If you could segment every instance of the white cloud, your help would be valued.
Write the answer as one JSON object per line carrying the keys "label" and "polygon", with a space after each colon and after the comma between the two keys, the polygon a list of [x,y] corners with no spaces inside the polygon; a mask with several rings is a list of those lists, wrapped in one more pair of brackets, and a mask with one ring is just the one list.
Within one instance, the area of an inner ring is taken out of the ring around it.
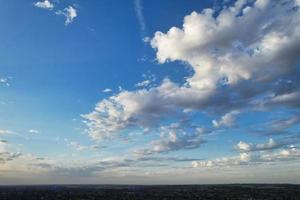
{"label": "white cloud", "polygon": [[77,9],[72,6],[69,6],[63,9],[64,10],[54,10],[54,9],[54,4],[49,1],[51,0],[46,0],[42,1],[39,1],[33,4],[36,6],[36,7],[49,10],[53,10],[57,16],[58,15],[62,15],[66,18],[65,23],[66,26],[73,22],[74,20],[78,15]]}
{"label": "white cloud", "polygon": [[107,93],[113,91],[109,88],[107,88],[102,91],[105,93]]}
{"label": "white cloud", "polygon": [[31,129],[27,131],[32,134],[36,134],[39,133],[39,130],[34,129]]}
{"label": "white cloud", "polygon": [[270,138],[267,142],[259,144],[245,143],[247,142],[240,141],[235,147],[235,149],[239,152],[243,152],[260,151],[264,151],[276,149],[289,146],[290,145],[296,144],[300,142],[300,137],[296,135],[297,136],[290,136],[282,138],[279,138],[276,140],[272,138]]}
{"label": "white cloud", "polygon": [[5,129],[0,129],[0,135],[9,135],[15,133],[13,131]]}
{"label": "white cloud", "polygon": [[0,85],[4,85],[8,87],[10,86],[9,79],[11,78],[0,78]]}
{"label": "white cloud", "polygon": [[73,7],[71,6],[69,6],[63,10],[60,10],[55,13],[58,15],[62,15],[66,17],[65,25],[67,26],[68,25],[73,22],[76,17],[78,16],[77,10]]}
{"label": "white cloud", "polygon": [[200,161],[194,161],[191,163],[194,168],[221,167],[227,167],[245,165],[255,165],[267,163],[273,162],[272,163],[284,161],[295,160],[300,159],[300,150],[294,147],[290,147],[292,148],[282,149],[271,153],[265,152],[253,153],[249,152],[245,153],[241,153],[237,156],[219,158],[214,160]]}
{"label": "white cloud", "polygon": [[236,125],[235,121],[236,115],[237,115],[241,112],[237,111],[232,111],[228,113],[227,113],[223,116],[222,117],[219,121],[215,120],[212,121],[213,125],[215,128],[219,128],[223,126],[226,127],[232,127]]}
{"label": "white cloud", "polygon": [[156,81],[156,76],[153,74],[150,73],[146,73],[141,76],[146,80],[144,80],[134,85],[137,87],[141,87],[142,88],[152,86],[152,83]]}
{"label": "white cloud", "polygon": [[[200,90],[207,89],[216,90],[220,84],[227,85],[231,91],[229,92],[238,96],[245,95],[251,97],[267,90],[267,85],[281,76],[297,73],[295,63],[299,57],[298,53],[300,48],[298,44],[300,39],[298,27],[300,22],[298,10],[286,13],[294,7],[294,2],[290,0],[287,4],[282,4],[278,2],[257,0],[253,7],[247,7],[246,1],[237,1],[233,7],[223,9],[215,18],[215,11],[211,9],[207,9],[200,13],[195,12],[185,17],[182,29],[173,26],[166,34],[157,31],[151,42],[152,46],[157,49],[157,58],[160,63],[177,60],[188,62],[195,72],[193,76],[187,79],[187,84]],[[248,82],[250,90],[239,91],[240,87],[236,85],[244,82]],[[259,91],[257,87],[262,87],[264,91]],[[247,34],[250,32],[254,34]]]}
{"label": "white cloud", "polygon": [[213,160],[196,161],[192,162],[192,167],[218,167],[222,166],[224,167],[229,166],[240,165],[244,165],[261,164],[271,162],[278,162],[283,161],[300,159],[300,149],[294,145],[300,143],[300,139],[299,135],[293,135],[295,136],[290,136],[282,138],[275,140],[271,138],[264,143],[256,144],[248,143],[241,141],[233,147],[239,152],[239,156],[224,157]]}
{"label": "white cloud", "polygon": [[251,145],[245,142],[241,141],[236,145],[236,149],[239,151],[243,151],[247,152],[251,151]]}
{"label": "white cloud", "polygon": [[151,45],[157,52],[156,57],[161,64],[170,61],[182,61],[189,64],[194,73],[185,79],[183,84],[178,84],[166,78],[157,86],[153,86],[132,91],[121,90],[119,93],[101,101],[96,105],[93,111],[86,115],[82,115],[85,120],[88,134],[94,139],[102,139],[115,136],[130,127],[143,128],[153,128],[161,126],[165,119],[171,120],[186,115],[188,111],[222,115],[221,119],[213,122],[214,127],[231,127],[235,125],[235,117],[240,109],[253,109],[254,105],[259,105],[266,100],[270,103],[263,103],[263,106],[281,106],[292,107],[299,106],[300,98],[298,94],[300,82],[299,77],[299,68],[295,67],[300,57],[300,9],[293,9],[297,2],[290,0],[285,3],[281,1],[257,0],[252,6],[243,1],[239,0],[232,7],[226,7],[218,13],[212,9],[205,9],[200,13],[194,12],[185,17],[182,28],[172,27],[167,33],[157,32],[151,41]]}
{"label": "white cloud", "polygon": [[203,102],[203,98],[206,98],[208,94],[204,91],[200,92],[192,88],[183,88],[172,82],[168,79],[165,79],[160,86],[147,89],[143,89],[131,92],[123,90],[118,94],[102,101],[97,104],[94,111],[86,115],[81,115],[86,119],[85,123],[87,124],[90,136],[95,139],[102,139],[113,135],[122,130],[131,126],[134,126],[146,128],[156,122],[159,122],[162,118],[166,118],[170,113],[174,112],[178,109],[182,109],[188,107],[203,107],[208,102]]}
{"label": "white cloud", "polygon": [[54,8],[54,4],[52,4],[49,0],[45,0],[43,1],[39,1],[35,3],[34,2],[34,6],[45,9],[52,10]]}
{"label": "white cloud", "polygon": [[148,86],[151,82],[150,80],[145,80],[141,82],[140,82],[135,85],[137,87],[144,87]]}
{"label": "white cloud", "polygon": [[281,144],[277,143],[274,139],[270,138],[266,143],[260,144],[249,144],[245,142],[241,141],[235,146],[236,150],[242,152],[259,151],[268,150],[278,148],[283,146],[283,144]]}

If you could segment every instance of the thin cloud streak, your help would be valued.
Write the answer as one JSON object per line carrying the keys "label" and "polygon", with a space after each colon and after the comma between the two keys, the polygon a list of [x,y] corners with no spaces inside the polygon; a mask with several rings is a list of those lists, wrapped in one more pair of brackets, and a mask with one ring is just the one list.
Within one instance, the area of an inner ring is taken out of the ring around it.
{"label": "thin cloud streak", "polygon": [[135,12],[139,25],[141,33],[141,37],[144,38],[146,37],[146,25],[145,18],[143,13],[143,9],[142,0],[135,0],[134,2],[134,6]]}

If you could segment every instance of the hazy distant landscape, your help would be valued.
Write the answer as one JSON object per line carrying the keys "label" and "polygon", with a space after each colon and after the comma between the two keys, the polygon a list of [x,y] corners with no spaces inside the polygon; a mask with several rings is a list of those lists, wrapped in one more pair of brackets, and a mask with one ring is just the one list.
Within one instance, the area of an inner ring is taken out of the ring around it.
{"label": "hazy distant landscape", "polygon": [[65,200],[69,199],[76,200],[84,200],[103,199],[112,200],[116,199],[127,200],[166,200],[177,199],[192,200],[196,199],[201,200],[210,200],[262,200],[300,200],[300,185],[253,185],[244,184],[242,185],[195,185],[159,186],[109,185],[62,185],[40,186],[4,186],[0,187],[0,199],[3,200],[51,200]]}

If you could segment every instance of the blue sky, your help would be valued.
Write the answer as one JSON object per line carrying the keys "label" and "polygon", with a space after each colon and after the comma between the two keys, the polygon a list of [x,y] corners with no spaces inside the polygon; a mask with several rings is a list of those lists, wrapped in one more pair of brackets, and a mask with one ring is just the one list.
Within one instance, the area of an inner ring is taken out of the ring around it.
{"label": "blue sky", "polygon": [[220,1],[178,0],[153,1],[139,0],[118,1],[104,0],[99,1],[85,0],[40,0],[11,1],[0,0],[0,31],[2,40],[0,49],[0,184],[77,183],[151,184],[160,183],[228,183],[265,182],[300,183],[299,161],[300,155],[299,142],[300,118],[299,59],[300,39],[299,0],[289,0],[284,5],[281,1],[257,0]]}

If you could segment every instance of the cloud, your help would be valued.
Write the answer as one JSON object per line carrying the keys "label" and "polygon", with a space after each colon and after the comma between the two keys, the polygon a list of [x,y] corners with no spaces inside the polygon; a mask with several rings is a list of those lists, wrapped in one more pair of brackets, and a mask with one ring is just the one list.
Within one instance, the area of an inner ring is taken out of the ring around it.
{"label": "cloud", "polygon": [[134,5],[136,16],[137,17],[141,32],[142,37],[144,38],[146,34],[146,26],[145,19],[143,13],[143,11],[142,0],[134,0]]}
{"label": "cloud", "polygon": [[289,136],[282,138],[278,138],[277,140],[270,138],[267,142],[260,144],[254,144],[248,143],[241,141],[235,146],[235,149],[239,152],[243,152],[262,151],[271,150],[289,146],[290,145],[296,144],[300,142],[300,136],[298,135],[294,135],[296,136]]}
{"label": "cloud", "polygon": [[261,126],[255,127],[254,130],[251,130],[252,132],[257,133],[263,135],[274,135],[287,134],[289,129],[299,124],[300,124],[300,117],[297,112],[296,115],[291,116],[287,118],[273,120],[269,122],[265,123]]}
{"label": "cloud", "polygon": [[[247,110],[287,108],[299,108],[300,96],[298,95],[300,82],[299,78],[300,74],[298,65],[300,56],[300,9],[294,9],[299,5],[293,0],[283,1],[257,0],[250,4],[245,1],[238,0],[232,6],[226,7],[219,11],[211,9],[204,9],[201,13],[193,12],[185,17],[181,28],[172,27],[165,33],[158,31],[151,40],[151,46],[156,52],[157,61],[162,64],[169,62],[178,61],[188,64],[193,73],[184,79],[182,83],[177,83],[168,78],[164,78],[158,85],[149,85],[145,88],[139,88],[130,91],[122,90],[115,94],[98,102],[95,107],[90,113],[82,115],[86,128],[86,132],[93,140],[100,140],[117,137],[131,129],[142,130],[146,129],[153,133],[157,133],[157,127],[164,127],[185,117],[192,117],[196,113],[205,117],[218,116],[218,120],[213,120],[211,131],[220,128],[232,128],[236,126],[235,120],[237,115],[243,110]],[[137,153],[143,155],[149,155],[189,149],[198,148],[206,141],[193,129],[184,127],[181,129],[171,130],[158,139],[149,143],[147,147],[138,150]],[[274,139],[261,146],[255,144],[241,143],[239,148],[250,149],[251,153],[241,153],[239,157],[230,158],[228,162],[245,163],[247,159],[251,160],[252,153],[265,149],[276,149],[275,145],[284,145]],[[142,82],[137,85],[144,85],[149,84]]]}
{"label": "cloud", "polygon": [[107,88],[102,91],[105,93],[107,93],[113,91],[109,88]]}
{"label": "cloud", "polygon": [[300,158],[300,149],[294,146],[299,143],[300,143],[300,139],[299,135],[292,135],[294,136],[289,136],[282,138],[274,139],[270,138],[269,140],[264,143],[256,144],[249,143],[241,141],[236,145],[234,147],[239,154],[238,156],[224,157],[213,160],[200,161],[196,161],[192,162],[192,166],[197,168],[198,167],[213,167],[243,165],[264,164],[264,163],[285,161],[292,160],[296,160]]}
{"label": "cloud", "polygon": [[63,10],[60,10],[56,11],[57,16],[58,15],[62,15],[66,17],[65,25],[67,26],[68,25],[74,21],[74,20],[78,15],[77,11],[74,7],[70,6],[69,6]]}
{"label": "cloud", "polygon": [[[183,61],[189,63],[194,71],[194,75],[188,78],[186,84],[201,91],[204,90],[210,90],[215,93],[219,92],[218,88],[223,87],[223,94],[228,98],[232,98],[229,104],[239,101],[245,105],[252,99],[260,95],[265,95],[270,92],[277,103],[281,105],[286,101],[285,105],[289,106],[295,103],[299,95],[294,94],[297,90],[298,81],[295,75],[300,73],[295,64],[299,61],[299,43],[300,37],[296,26],[300,23],[298,9],[292,9],[296,6],[294,1],[289,1],[285,5],[279,2],[258,0],[251,6],[244,1],[236,1],[235,5],[224,9],[217,13],[212,9],[206,9],[199,13],[195,12],[185,17],[182,29],[173,26],[167,33],[157,32],[151,42],[153,48],[157,50],[157,58],[160,63],[164,63],[170,61]],[[291,85],[277,81],[284,78],[291,82]],[[283,86],[288,86],[288,91],[281,90]],[[288,97],[282,99],[282,95],[288,95]],[[247,34],[250,32],[254,34]]]}
{"label": "cloud", "polygon": [[[54,11],[56,15],[62,15],[66,18],[65,23],[66,26],[73,22],[74,20],[78,15],[78,13],[76,9],[72,6],[68,6],[62,10],[58,10]],[[49,10],[53,10],[55,6],[54,6],[53,2],[52,4],[49,0],[45,0],[43,1],[39,1],[33,4],[36,6],[36,7]]]}
{"label": "cloud", "polygon": [[298,108],[300,105],[299,101],[300,97],[300,90],[296,90],[296,91],[289,92],[282,94],[276,95],[272,95],[271,97],[264,99],[266,100],[262,102],[262,105],[269,106],[283,105],[287,105],[289,106]]}
{"label": "cloud", "polygon": [[200,160],[202,159],[192,158],[168,157],[138,157],[134,158],[118,157],[113,157],[101,159],[69,161],[69,160],[61,162],[57,160],[39,159],[35,157],[30,157],[26,158],[23,156],[22,160],[23,168],[33,167],[37,170],[41,170],[45,173],[46,172],[51,175],[57,174],[65,176],[74,177],[87,177],[108,173],[121,174],[122,170],[131,169],[138,169],[142,171],[145,169],[154,167],[165,167],[167,162],[178,162],[183,163],[190,162],[193,160]]}
{"label": "cloud", "polygon": [[34,2],[34,6],[36,6],[36,7],[45,9],[52,10],[54,8],[54,4],[52,4],[49,0],[45,0],[43,1],[39,1],[35,3]]}
{"label": "cloud", "polygon": [[191,129],[189,128],[191,127],[187,128],[183,127],[186,125],[177,123],[174,123],[169,126],[164,126],[160,128],[160,130],[161,138],[150,143],[149,147],[148,147],[141,149],[135,151],[136,154],[142,156],[161,153],[167,153],[173,151],[192,149],[198,148],[203,144],[206,142],[203,138],[203,134],[205,133],[204,129],[202,129],[199,127]]}
{"label": "cloud", "polygon": [[[88,126],[87,133],[94,139],[102,139],[110,137],[127,128],[132,126],[146,128],[160,122],[163,118],[167,118],[171,113],[175,113],[179,109],[184,109],[199,106],[205,106],[203,105],[194,105],[202,101],[208,95],[206,91],[200,92],[192,88],[182,88],[168,79],[164,79],[161,85],[157,87],[153,87],[149,89],[143,89],[135,91],[122,91],[118,94],[110,97],[109,99],[105,99],[99,102],[91,113],[81,116],[85,119],[84,123]],[[204,104],[208,102],[203,102]]]}
{"label": "cloud", "polygon": [[249,144],[245,142],[241,141],[235,147],[237,151],[243,152],[258,151],[269,150],[279,148],[283,146],[284,146],[284,144],[280,144],[276,142],[275,141],[275,140],[271,138],[271,139],[268,140],[268,142],[261,144]]}
{"label": "cloud", "polygon": [[135,83],[135,87],[139,87],[143,88],[148,86],[152,86],[151,84],[156,81],[156,76],[154,74],[146,73],[147,74],[143,74],[142,77],[146,80],[143,80],[143,81],[136,84]]}
{"label": "cloud", "polygon": [[144,87],[148,86],[151,82],[150,80],[145,80],[141,82],[136,84],[135,86],[138,87]]}
{"label": "cloud", "polygon": [[223,126],[226,127],[234,127],[236,125],[235,122],[236,115],[237,115],[241,112],[237,111],[232,111],[228,113],[227,113],[223,116],[222,117],[219,121],[215,120],[212,121],[213,125],[215,128],[219,128]]}
{"label": "cloud", "polygon": [[7,141],[3,140],[0,140],[0,153],[6,152],[7,151],[7,147],[8,147]]}
{"label": "cloud", "polygon": [[13,153],[9,152],[9,145],[7,141],[5,140],[0,140],[0,165],[13,160],[21,155],[20,153]]}
{"label": "cloud", "polygon": [[0,135],[9,135],[15,133],[13,131],[5,129],[0,129]]}
{"label": "cloud", "polygon": [[242,165],[256,165],[268,163],[272,163],[284,161],[288,161],[300,159],[300,151],[298,148],[292,147],[291,148],[283,149],[279,150],[275,152],[269,153],[264,152],[256,153],[255,154],[250,152],[246,153],[240,153],[239,156],[226,157],[220,158],[214,160],[200,161],[193,161],[191,165],[195,168],[219,167],[241,166]]}
{"label": "cloud", "polygon": [[29,128],[28,133],[35,134],[39,133],[39,130],[34,129],[30,129]]}
{"label": "cloud", "polygon": [[1,152],[0,153],[0,164],[4,164],[5,163],[13,160],[21,156],[21,154],[19,153]]}
{"label": "cloud", "polygon": [[8,77],[10,78],[1,78],[0,76],[0,85],[4,85],[8,87],[10,86],[9,80],[12,78]]}
{"label": "cloud", "polygon": [[79,151],[96,151],[94,150],[105,148],[105,146],[97,145],[83,145],[75,141],[70,141],[66,140],[67,143],[68,141],[68,146],[70,146],[76,150]]}

